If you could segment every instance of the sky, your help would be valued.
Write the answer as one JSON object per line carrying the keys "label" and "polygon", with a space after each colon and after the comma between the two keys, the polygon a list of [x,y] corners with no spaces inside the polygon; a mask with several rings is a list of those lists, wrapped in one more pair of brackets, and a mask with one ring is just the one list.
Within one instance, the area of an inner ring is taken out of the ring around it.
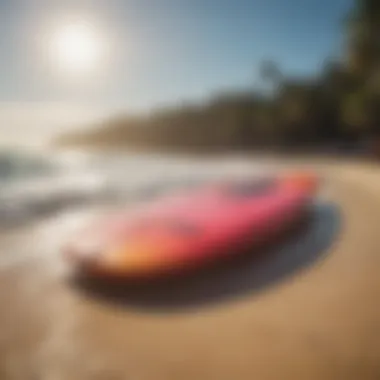
{"label": "sky", "polygon": [[[282,71],[288,75],[314,75],[328,56],[340,56],[343,39],[342,19],[352,5],[353,0],[77,0],[0,0],[0,142],[22,140],[28,135],[38,142],[42,138],[85,124],[89,126],[95,119],[121,111],[136,113],[146,112],[158,107],[175,105],[182,102],[196,102],[201,101],[220,91],[260,86],[259,69],[261,60],[269,59],[277,61]],[[83,74],[64,71],[64,62],[53,58],[59,53],[53,36],[74,20],[86,20],[101,48],[99,55]]]}

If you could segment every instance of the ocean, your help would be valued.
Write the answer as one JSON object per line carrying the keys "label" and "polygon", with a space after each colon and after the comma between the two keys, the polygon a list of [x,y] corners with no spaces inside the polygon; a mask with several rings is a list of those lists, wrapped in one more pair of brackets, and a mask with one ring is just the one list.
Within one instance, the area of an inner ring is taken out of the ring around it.
{"label": "ocean", "polygon": [[20,224],[39,217],[61,212],[68,208],[92,205],[124,203],[146,200],[165,192],[175,191],[179,188],[192,186],[221,179],[251,176],[271,171],[270,164],[240,157],[218,157],[200,158],[154,154],[140,154],[123,152],[107,153],[92,153],[67,151],[53,152],[8,151],[0,152],[0,220],[2,225]]}

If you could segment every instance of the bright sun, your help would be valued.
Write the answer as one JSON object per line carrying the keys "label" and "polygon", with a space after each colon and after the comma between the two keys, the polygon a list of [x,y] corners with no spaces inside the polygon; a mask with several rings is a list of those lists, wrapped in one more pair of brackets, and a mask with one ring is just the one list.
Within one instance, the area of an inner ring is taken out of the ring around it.
{"label": "bright sun", "polygon": [[102,56],[102,42],[94,27],[89,24],[83,23],[73,23],[62,26],[54,34],[53,32],[51,41],[52,57],[61,71],[68,73],[72,73],[83,74],[94,70],[100,63]]}

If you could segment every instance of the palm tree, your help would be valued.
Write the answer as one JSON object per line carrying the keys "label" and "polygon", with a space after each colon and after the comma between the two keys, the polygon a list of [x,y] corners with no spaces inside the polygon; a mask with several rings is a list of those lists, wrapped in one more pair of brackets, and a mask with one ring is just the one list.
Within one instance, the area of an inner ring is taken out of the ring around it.
{"label": "palm tree", "polygon": [[260,68],[260,76],[263,82],[268,84],[268,85],[270,89],[271,97],[274,98],[276,93],[276,90],[279,88],[282,81],[282,74],[278,66],[274,61],[270,60],[266,60],[261,63]]}

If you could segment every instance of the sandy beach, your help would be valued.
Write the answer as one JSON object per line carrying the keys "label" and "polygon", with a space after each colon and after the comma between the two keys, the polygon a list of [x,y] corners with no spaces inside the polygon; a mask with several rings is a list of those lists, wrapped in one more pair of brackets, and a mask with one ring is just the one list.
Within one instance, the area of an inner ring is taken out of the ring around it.
{"label": "sandy beach", "polygon": [[[167,307],[164,303],[153,304],[126,301],[123,305],[109,303],[81,292],[66,280],[64,268],[59,255],[59,245],[63,238],[55,219],[50,219],[1,237],[0,300],[0,322],[2,327],[0,337],[0,378],[5,380],[22,379],[111,379],[152,380],[187,379],[191,380],[312,379],[378,379],[380,375],[380,307],[376,301],[380,287],[379,225],[380,219],[380,168],[370,164],[316,161],[303,163],[301,167],[316,168],[324,180],[327,200],[339,208],[339,225],[331,239],[313,261],[301,265],[279,279],[258,289],[245,287],[243,291],[233,290],[227,297],[221,296],[211,302],[193,303],[188,308],[179,302],[176,307]],[[294,165],[291,161],[281,167]],[[327,221],[319,221],[322,228]],[[290,247],[298,247],[295,241]]]}

